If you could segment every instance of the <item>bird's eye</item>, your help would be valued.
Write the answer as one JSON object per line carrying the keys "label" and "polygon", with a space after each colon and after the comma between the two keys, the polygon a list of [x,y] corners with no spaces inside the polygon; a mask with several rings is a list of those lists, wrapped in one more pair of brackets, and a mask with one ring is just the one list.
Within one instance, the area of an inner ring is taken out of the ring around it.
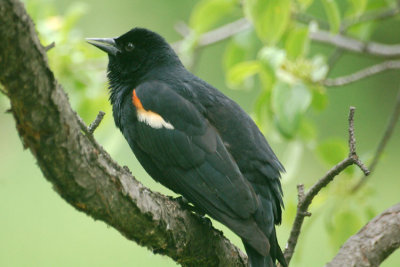
{"label": "bird's eye", "polygon": [[129,43],[125,45],[125,50],[129,52],[133,50],[135,47],[133,43],[129,42]]}

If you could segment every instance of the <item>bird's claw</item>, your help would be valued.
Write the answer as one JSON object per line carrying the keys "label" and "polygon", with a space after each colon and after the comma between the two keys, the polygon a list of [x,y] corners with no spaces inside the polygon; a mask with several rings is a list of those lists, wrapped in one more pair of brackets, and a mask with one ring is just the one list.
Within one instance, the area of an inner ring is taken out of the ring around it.
{"label": "bird's claw", "polygon": [[191,205],[189,201],[184,197],[183,196],[179,196],[171,199],[177,201],[180,205],[186,209],[190,210],[190,211],[195,213],[203,217],[205,216],[205,212],[201,210],[195,206]]}

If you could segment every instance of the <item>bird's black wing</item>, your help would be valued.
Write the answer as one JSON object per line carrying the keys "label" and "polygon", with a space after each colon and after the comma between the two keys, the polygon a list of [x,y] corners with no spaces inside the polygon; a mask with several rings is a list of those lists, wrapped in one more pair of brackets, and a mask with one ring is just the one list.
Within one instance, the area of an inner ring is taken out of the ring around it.
{"label": "bird's black wing", "polygon": [[[225,224],[255,247],[262,254],[268,253],[268,241],[252,218],[261,204],[252,187],[242,175],[233,159],[226,149],[218,133],[203,116],[197,110],[194,105],[171,89],[166,83],[153,81],[142,84],[131,93],[132,100],[128,109],[135,105],[137,121],[128,116],[123,132],[139,160],[147,171],[157,180],[176,192],[181,194],[198,207]],[[126,126],[131,123],[132,127]]]}
{"label": "bird's black wing", "polygon": [[[256,216],[256,221],[268,238],[271,246],[270,254],[274,262],[276,258],[285,266],[285,261],[277,240],[274,225],[281,223],[281,218],[283,203],[282,197],[283,195],[280,180],[280,172],[284,172],[284,168],[275,155],[265,138],[251,118],[244,112],[240,106],[207,83],[195,77],[186,83],[186,87],[190,87],[194,95],[191,102],[203,106],[198,109],[203,110],[203,114],[216,129],[220,135],[227,149],[234,159],[242,174],[250,183],[258,196],[262,206]],[[250,256],[254,254],[250,248],[245,244],[246,250]]]}
{"label": "bird's black wing", "polygon": [[263,196],[263,199],[267,201],[266,205],[273,215],[273,221],[277,224],[281,222],[281,206],[283,206],[281,185],[280,180],[280,173],[285,170],[270,147],[267,141],[254,122],[240,106],[213,87],[195,76],[187,85],[196,95],[192,100],[201,104],[204,108],[204,115],[216,129],[220,135],[227,149],[234,159],[243,175],[250,181],[259,195]]}

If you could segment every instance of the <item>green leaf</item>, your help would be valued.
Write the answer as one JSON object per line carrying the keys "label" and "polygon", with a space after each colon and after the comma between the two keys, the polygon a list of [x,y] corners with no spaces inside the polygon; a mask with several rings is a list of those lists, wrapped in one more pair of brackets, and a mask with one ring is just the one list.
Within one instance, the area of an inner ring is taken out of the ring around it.
{"label": "green leaf", "polygon": [[270,45],[274,45],[279,41],[286,30],[290,19],[291,1],[289,0],[244,0],[244,7],[245,13],[248,18],[253,24],[257,33],[261,40],[265,42]]}
{"label": "green leaf", "polygon": [[301,121],[301,122],[299,130],[299,136],[304,140],[308,141],[312,141],[316,139],[317,135],[317,128],[315,124],[312,120],[305,118]]}
{"label": "green leaf", "polygon": [[278,81],[272,91],[272,105],[275,112],[275,122],[278,129],[283,136],[289,139],[293,138],[297,131],[304,113],[310,105],[311,101],[311,92],[304,84],[300,83],[294,84],[290,84]]}
{"label": "green leaf", "polygon": [[246,58],[246,49],[241,46],[235,42],[230,42],[227,46],[224,53],[223,63],[225,70],[228,70],[233,66],[240,62],[244,61]]}
{"label": "green leaf", "polygon": [[236,34],[228,44],[225,50],[223,59],[223,63],[225,70],[227,70],[236,64],[240,62],[245,61],[251,58],[254,58],[255,54],[258,50],[259,41],[256,35],[253,30],[249,30]]}
{"label": "green leaf", "polygon": [[69,7],[65,16],[64,26],[63,29],[64,33],[67,33],[71,31],[76,25],[79,19],[87,12],[88,8],[87,4],[79,2],[75,3],[74,3]]}
{"label": "green leaf", "polygon": [[335,214],[332,222],[330,235],[329,235],[334,247],[337,247],[343,244],[349,237],[357,232],[362,226],[362,224],[359,212],[357,210],[346,208],[344,208],[345,210],[339,212],[339,213]]}
{"label": "green leaf", "polygon": [[276,81],[276,77],[274,72],[271,67],[264,65],[266,64],[261,64],[263,69],[258,73],[262,86],[262,90],[261,94],[257,97],[254,108],[255,114],[255,119],[258,126],[263,129],[268,130],[269,122],[271,117],[273,113],[271,105],[271,92],[274,85]]}
{"label": "green leaf", "polygon": [[347,13],[347,16],[353,17],[357,17],[361,15],[365,11],[367,6],[368,0],[347,0],[348,4],[349,4],[349,8],[346,13]]}
{"label": "green leaf", "polygon": [[232,12],[236,5],[237,1],[233,0],[203,0],[198,3],[194,8],[191,16],[189,24],[190,28],[198,33],[202,33],[207,31],[210,29],[221,19]]}
{"label": "green leaf", "polygon": [[307,52],[309,47],[310,40],[308,37],[308,32],[309,32],[307,27],[297,27],[290,31],[286,40],[285,47],[287,54],[290,59],[295,59],[302,56],[306,55]]}
{"label": "green leaf", "polygon": [[313,0],[298,0],[296,1],[300,6],[301,11],[305,11],[313,2]]}
{"label": "green leaf", "polygon": [[367,22],[363,23],[357,24],[349,28],[348,33],[350,35],[353,37],[355,37],[361,41],[365,41],[366,42],[370,40],[373,34],[375,29],[378,27],[378,23],[374,22]]}
{"label": "green leaf", "polygon": [[317,153],[324,162],[329,166],[333,166],[337,164],[341,161],[347,158],[348,151],[347,144],[343,139],[334,138],[323,141],[317,147]]}
{"label": "green leaf", "polygon": [[229,70],[227,74],[227,82],[229,86],[233,88],[237,88],[248,78],[260,72],[261,70],[261,65],[259,61],[244,61],[246,62],[241,62],[235,65],[231,68]]}
{"label": "green leaf", "polygon": [[372,206],[366,206],[364,210],[366,219],[369,221],[375,217],[376,216],[376,212]]}
{"label": "green leaf", "polygon": [[314,109],[318,111],[321,111],[325,109],[328,103],[328,98],[325,87],[320,86],[319,86],[312,87],[313,91],[312,89],[313,95],[312,104],[311,104]]}
{"label": "green leaf", "polygon": [[259,76],[262,86],[263,89],[266,90],[271,91],[272,88],[276,80],[275,72],[274,71],[270,66],[266,66],[265,64],[262,64],[262,70],[259,74]]}
{"label": "green leaf", "polygon": [[330,27],[331,32],[336,33],[338,33],[339,32],[341,20],[340,11],[338,7],[336,2],[333,0],[322,0],[325,12],[328,18],[328,20]]}
{"label": "green leaf", "polygon": [[266,128],[269,116],[268,115],[270,112],[270,105],[271,91],[269,90],[263,90],[259,96],[258,96],[254,106],[255,117],[255,121],[261,130],[262,129]]}
{"label": "green leaf", "polygon": [[[383,8],[391,7],[395,7],[397,4],[397,0],[391,0],[387,1],[368,1],[366,9],[366,11],[377,11]],[[391,2],[393,3],[390,3]]]}

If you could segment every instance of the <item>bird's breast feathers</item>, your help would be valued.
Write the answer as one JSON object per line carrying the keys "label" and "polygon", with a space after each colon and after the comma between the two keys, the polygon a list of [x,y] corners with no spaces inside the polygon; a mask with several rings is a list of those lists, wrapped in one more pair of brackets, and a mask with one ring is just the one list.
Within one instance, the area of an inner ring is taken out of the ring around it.
{"label": "bird's breast feathers", "polygon": [[138,121],[146,124],[153,128],[158,129],[164,128],[169,129],[174,129],[173,125],[170,123],[165,121],[162,117],[162,116],[150,110],[146,110],[143,106],[140,100],[136,94],[135,90],[133,90],[132,97],[132,102],[133,104],[136,108]]}

